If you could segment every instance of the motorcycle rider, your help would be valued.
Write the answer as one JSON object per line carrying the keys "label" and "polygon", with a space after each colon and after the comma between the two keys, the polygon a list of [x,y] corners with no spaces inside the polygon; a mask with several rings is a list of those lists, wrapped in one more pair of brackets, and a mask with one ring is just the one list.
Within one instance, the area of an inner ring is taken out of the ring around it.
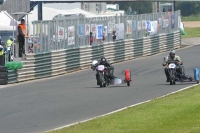
{"label": "motorcycle rider", "polygon": [[[94,65],[92,69],[94,70],[98,65],[105,65],[103,66],[107,67],[107,69],[106,76],[107,76],[109,81],[107,81],[110,82],[110,80],[114,79],[116,77],[113,75],[114,71],[114,67],[109,63],[105,57],[102,57],[99,62],[95,64],[95,67]],[[97,73],[96,75],[96,80],[97,78]],[[98,83],[97,84],[98,86]]]}
{"label": "motorcycle rider", "polygon": [[[167,77],[167,81],[165,82],[169,82],[169,79],[168,66],[167,62],[169,61],[173,61],[177,60],[179,65],[176,69],[177,72],[181,74],[183,74],[183,66],[181,66],[182,64],[181,58],[177,55],[175,54],[175,50],[170,50],[169,55],[166,55],[164,58],[164,63],[162,65],[167,67],[164,69],[166,77]],[[179,78],[181,78],[180,75],[179,76],[178,74]]]}

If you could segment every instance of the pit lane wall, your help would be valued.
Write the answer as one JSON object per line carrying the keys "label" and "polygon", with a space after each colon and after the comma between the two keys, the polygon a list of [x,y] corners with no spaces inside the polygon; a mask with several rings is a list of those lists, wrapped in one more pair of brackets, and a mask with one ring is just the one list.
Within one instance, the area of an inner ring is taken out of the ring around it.
{"label": "pit lane wall", "polygon": [[49,77],[65,74],[73,71],[77,71],[81,69],[89,68],[91,64],[92,60],[99,60],[103,55],[112,63],[122,62],[128,60],[153,55],[173,49],[177,49],[181,47],[181,33],[178,31],[173,33],[167,34],[162,34],[154,36],[146,37],[139,39],[134,39],[104,44],[103,45],[91,46],[79,48],[63,50],[49,52],[45,52],[40,54],[26,54],[26,60],[24,63],[24,67],[22,70],[12,71],[8,71],[8,83],[13,83],[20,82],[37,79]]}

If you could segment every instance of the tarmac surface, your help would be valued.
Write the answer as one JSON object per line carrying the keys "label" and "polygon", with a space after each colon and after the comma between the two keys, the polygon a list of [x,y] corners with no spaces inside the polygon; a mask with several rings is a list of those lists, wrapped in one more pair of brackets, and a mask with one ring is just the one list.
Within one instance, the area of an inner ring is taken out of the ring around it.
{"label": "tarmac surface", "polygon": [[[166,78],[164,72],[164,67],[162,66],[163,58],[168,52],[159,55],[123,62],[118,64],[114,64],[115,70],[115,75],[123,79],[122,71],[129,68],[132,72],[132,79],[131,86],[127,88],[126,84],[111,86],[104,88],[100,88],[96,85],[95,72],[91,70],[85,70],[51,79],[41,80],[23,84],[21,84],[0,89],[0,133],[31,133],[47,131],[48,130],[97,116],[134,104],[158,97],[191,85],[197,83],[178,83],[173,86],[166,82]],[[198,67],[200,70],[200,45],[196,45],[185,49],[177,50],[177,55],[179,55],[184,63],[186,74],[193,76],[193,68]]]}

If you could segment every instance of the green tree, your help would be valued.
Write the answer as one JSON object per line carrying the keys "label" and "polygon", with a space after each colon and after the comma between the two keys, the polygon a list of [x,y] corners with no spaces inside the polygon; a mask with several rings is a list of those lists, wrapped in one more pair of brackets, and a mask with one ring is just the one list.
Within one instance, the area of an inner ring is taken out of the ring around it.
{"label": "green tree", "polygon": [[3,4],[4,0],[0,0],[0,5]]}
{"label": "green tree", "polygon": [[187,16],[200,14],[200,2],[198,1],[193,1],[189,2],[176,2],[176,10],[181,10],[181,15],[183,16]]}

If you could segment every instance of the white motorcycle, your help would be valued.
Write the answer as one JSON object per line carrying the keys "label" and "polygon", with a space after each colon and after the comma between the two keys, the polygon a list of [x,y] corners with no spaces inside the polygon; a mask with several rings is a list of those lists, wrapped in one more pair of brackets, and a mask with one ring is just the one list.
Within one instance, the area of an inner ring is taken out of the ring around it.
{"label": "white motorcycle", "polygon": [[[179,66],[178,61],[174,60],[176,61],[169,61],[168,64],[168,71],[169,75],[170,85],[176,84],[176,82],[182,82],[180,83],[187,82],[196,82],[198,85],[199,81],[199,69],[197,68],[192,69],[194,70],[194,77],[187,75],[185,75],[184,66],[183,68],[182,64],[180,65]],[[181,67],[182,71],[182,73],[177,72],[177,67]]]}

